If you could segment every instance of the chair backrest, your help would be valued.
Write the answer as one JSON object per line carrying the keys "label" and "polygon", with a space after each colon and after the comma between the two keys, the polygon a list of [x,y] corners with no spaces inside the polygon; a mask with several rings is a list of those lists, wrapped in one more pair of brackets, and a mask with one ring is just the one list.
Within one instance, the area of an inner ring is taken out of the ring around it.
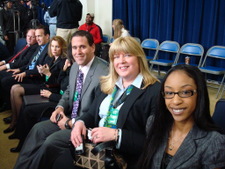
{"label": "chair backrest", "polygon": [[110,39],[110,43],[113,43],[114,39],[113,37],[111,38]]}
{"label": "chair backrest", "polygon": [[22,51],[22,49],[26,44],[26,38],[22,38],[18,39],[18,40],[15,47],[14,48],[14,54],[17,54],[21,49]]}
{"label": "chair backrest", "polygon": [[142,48],[146,49],[150,49],[157,50],[158,46],[159,48],[159,43],[157,39],[145,39],[141,44]]}
{"label": "chair backrest", "polygon": [[178,53],[178,52],[180,48],[180,46],[178,42],[172,41],[163,41],[159,46],[158,50],[159,48],[159,50],[169,52]]}
{"label": "chair backrest", "polygon": [[106,34],[103,34],[103,41],[101,42],[106,43],[108,43],[106,44],[110,43],[110,36]]}
{"label": "chair backrest", "polygon": [[223,129],[225,133],[225,99],[221,99],[217,101],[215,106],[215,110],[212,117],[216,125]]}
{"label": "chair backrest", "polygon": [[209,49],[208,50],[206,54],[203,62],[202,65],[203,66],[205,65],[207,57],[215,58],[220,59],[225,59],[225,46],[213,46]]}
{"label": "chair backrest", "polygon": [[194,62],[197,63],[192,65],[197,65],[199,67],[201,64],[204,52],[204,47],[203,49],[202,45],[194,43],[187,43],[183,45],[179,51],[176,57],[174,64],[179,64],[177,63],[181,62],[181,55],[183,56],[185,55],[183,54],[192,56],[201,57],[197,60],[199,61]]}

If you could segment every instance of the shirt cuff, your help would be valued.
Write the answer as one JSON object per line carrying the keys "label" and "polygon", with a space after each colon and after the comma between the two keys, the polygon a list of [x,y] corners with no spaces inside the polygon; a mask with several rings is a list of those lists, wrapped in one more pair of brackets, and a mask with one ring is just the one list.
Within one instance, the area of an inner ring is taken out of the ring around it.
{"label": "shirt cuff", "polygon": [[7,69],[10,69],[10,64],[8,63],[6,64],[5,64]]}
{"label": "shirt cuff", "polygon": [[116,149],[119,149],[121,145],[122,135],[122,130],[120,129],[118,129],[118,138],[116,146]]}

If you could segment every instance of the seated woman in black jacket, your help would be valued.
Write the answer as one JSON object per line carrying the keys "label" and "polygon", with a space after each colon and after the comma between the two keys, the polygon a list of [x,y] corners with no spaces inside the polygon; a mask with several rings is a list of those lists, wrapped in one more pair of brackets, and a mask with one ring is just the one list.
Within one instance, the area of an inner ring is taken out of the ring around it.
{"label": "seated woman in black jacket", "polygon": [[67,52],[66,42],[61,37],[57,36],[54,36],[50,41],[50,43],[48,47],[48,53],[51,58],[52,58],[50,63],[49,61],[49,64],[43,65],[38,65],[38,69],[43,78],[45,78],[45,83],[41,85],[39,84],[16,84],[12,86],[11,91],[11,97],[12,117],[12,121],[9,127],[5,130],[4,129],[4,133],[8,133],[13,131],[15,128],[17,120],[23,101],[23,97],[24,95],[28,95],[39,94],[41,88],[42,90],[43,86],[47,87],[49,86],[54,87],[50,89],[51,92],[56,93],[59,91],[59,85],[60,87],[58,80],[60,72],[62,69],[64,65],[66,58],[66,50]]}
{"label": "seated woman in black jacket", "polygon": [[60,86],[61,91],[57,93],[53,93],[48,90],[42,90],[40,93],[41,96],[49,99],[49,102],[46,103],[34,104],[23,106],[19,114],[19,115],[15,132],[10,137],[9,135],[9,139],[12,139],[17,138],[20,140],[18,146],[10,149],[11,152],[19,152],[21,149],[25,139],[30,130],[33,126],[36,123],[41,119],[46,119],[46,117],[41,118],[43,114],[43,117],[45,112],[47,115],[52,112],[55,108],[63,93],[67,88],[69,80],[69,75],[70,67],[72,63],[67,59],[64,65],[63,69],[64,70],[60,72],[59,79],[61,85]]}

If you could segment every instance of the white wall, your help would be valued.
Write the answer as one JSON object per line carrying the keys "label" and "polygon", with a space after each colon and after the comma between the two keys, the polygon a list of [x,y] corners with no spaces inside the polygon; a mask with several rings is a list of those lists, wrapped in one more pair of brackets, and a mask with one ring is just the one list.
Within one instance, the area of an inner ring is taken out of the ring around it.
{"label": "white wall", "polygon": [[111,36],[112,36],[112,0],[80,0],[83,5],[83,11],[82,20],[79,22],[81,26],[81,24],[85,23],[86,14],[89,13],[94,13],[95,15],[95,17],[94,22],[100,26],[102,28],[103,34],[107,34]]}

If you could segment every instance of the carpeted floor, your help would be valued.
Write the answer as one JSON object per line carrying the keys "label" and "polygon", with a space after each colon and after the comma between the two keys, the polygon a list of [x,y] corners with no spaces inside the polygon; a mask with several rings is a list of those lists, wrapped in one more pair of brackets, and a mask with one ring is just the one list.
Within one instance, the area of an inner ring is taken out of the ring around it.
{"label": "carpeted floor", "polygon": [[0,168],[3,169],[13,169],[15,163],[18,156],[18,153],[12,153],[8,150],[13,147],[16,147],[18,143],[18,139],[9,140],[7,137],[13,133],[4,134],[3,132],[9,125],[4,123],[3,120],[4,117],[8,117],[11,113],[10,111],[0,112]]}
{"label": "carpeted floor", "polygon": [[[7,139],[9,138],[7,137],[13,133],[5,134],[2,131],[8,127],[3,121],[3,117],[8,117],[10,115],[10,111],[7,111],[5,112],[0,113],[0,150],[0,169],[13,169],[15,163],[18,156],[18,153],[12,153],[8,150],[10,150],[10,148],[17,146],[18,142],[18,140],[17,139],[11,140]],[[214,111],[215,104],[217,100],[215,97],[217,90],[209,87],[210,101],[210,107],[211,115]]]}

